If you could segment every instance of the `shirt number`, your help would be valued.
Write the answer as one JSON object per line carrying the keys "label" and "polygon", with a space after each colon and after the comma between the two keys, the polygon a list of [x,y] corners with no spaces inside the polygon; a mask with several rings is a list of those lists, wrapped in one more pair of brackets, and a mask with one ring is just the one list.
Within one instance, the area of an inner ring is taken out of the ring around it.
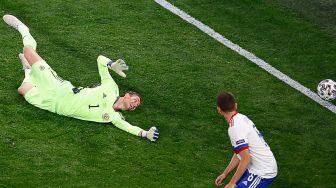
{"label": "shirt number", "polygon": [[99,107],[99,105],[89,105],[89,109]]}

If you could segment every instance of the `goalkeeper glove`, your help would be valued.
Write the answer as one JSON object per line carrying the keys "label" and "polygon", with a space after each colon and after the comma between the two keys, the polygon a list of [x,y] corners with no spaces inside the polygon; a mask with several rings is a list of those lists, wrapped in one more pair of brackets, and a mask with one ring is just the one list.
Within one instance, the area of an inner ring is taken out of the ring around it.
{"label": "goalkeeper glove", "polygon": [[155,142],[159,137],[159,132],[157,128],[155,127],[151,127],[148,131],[144,131],[141,133],[141,137],[146,138],[153,142]]}
{"label": "goalkeeper glove", "polygon": [[115,72],[119,75],[125,78],[126,76],[126,74],[122,71],[128,70],[129,68],[126,64],[122,59],[119,59],[115,62],[112,61],[112,60],[107,64],[108,68],[109,68]]}

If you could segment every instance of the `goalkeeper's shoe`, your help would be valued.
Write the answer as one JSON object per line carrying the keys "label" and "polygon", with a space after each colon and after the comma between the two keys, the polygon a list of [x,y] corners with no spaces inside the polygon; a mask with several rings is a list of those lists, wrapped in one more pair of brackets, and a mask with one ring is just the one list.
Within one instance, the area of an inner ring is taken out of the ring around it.
{"label": "goalkeeper's shoe", "polygon": [[159,137],[159,132],[157,128],[155,127],[151,127],[147,132],[146,138],[153,142],[155,142]]}
{"label": "goalkeeper's shoe", "polygon": [[29,31],[29,28],[17,18],[15,16],[9,15],[5,15],[4,14],[3,19],[5,22],[6,23],[10,26],[14,28],[19,31],[22,30],[20,31],[24,30]]}
{"label": "goalkeeper's shoe", "polygon": [[20,58],[21,63],[23,66],[23,70],[30,69],[31,69],[31,67],[24,55],[25,54],[20,53],[19,56],[19,60]]}

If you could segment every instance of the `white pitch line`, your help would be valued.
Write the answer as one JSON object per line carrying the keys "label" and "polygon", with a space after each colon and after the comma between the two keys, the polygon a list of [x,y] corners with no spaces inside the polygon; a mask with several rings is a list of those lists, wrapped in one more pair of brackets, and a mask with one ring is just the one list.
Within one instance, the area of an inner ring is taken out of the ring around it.
{"label": "white pitch line", "polygon": [[159,4],[163,7],[181,18],[191,24],[195,26],[199,29],[227,47],[231,49],[239,54],[257,65],[261,68],[265,70],[269,73],[281,80],[287,84],[313,100],[331,111],[336,114],[336,106],[331,103],[320,98],[316,93],[305,87],[299,83],[275,68],[269,64],[252,53],[247,51],[215,31],[213,29],[199,21],[185,12],[170,3],[165,0],[155,0],[155,2]]}

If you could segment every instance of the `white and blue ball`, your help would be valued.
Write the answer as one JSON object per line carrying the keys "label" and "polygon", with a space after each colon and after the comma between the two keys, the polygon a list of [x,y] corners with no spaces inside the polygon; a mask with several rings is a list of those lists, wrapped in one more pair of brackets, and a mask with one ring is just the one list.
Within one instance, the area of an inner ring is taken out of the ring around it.
{"label": "white and blue ball", "polygon": [[320,82],[317,87],[317,93],[322,99],[330,101],[335,99],[336,97],[336,82],[330,79],[327,79]]}

